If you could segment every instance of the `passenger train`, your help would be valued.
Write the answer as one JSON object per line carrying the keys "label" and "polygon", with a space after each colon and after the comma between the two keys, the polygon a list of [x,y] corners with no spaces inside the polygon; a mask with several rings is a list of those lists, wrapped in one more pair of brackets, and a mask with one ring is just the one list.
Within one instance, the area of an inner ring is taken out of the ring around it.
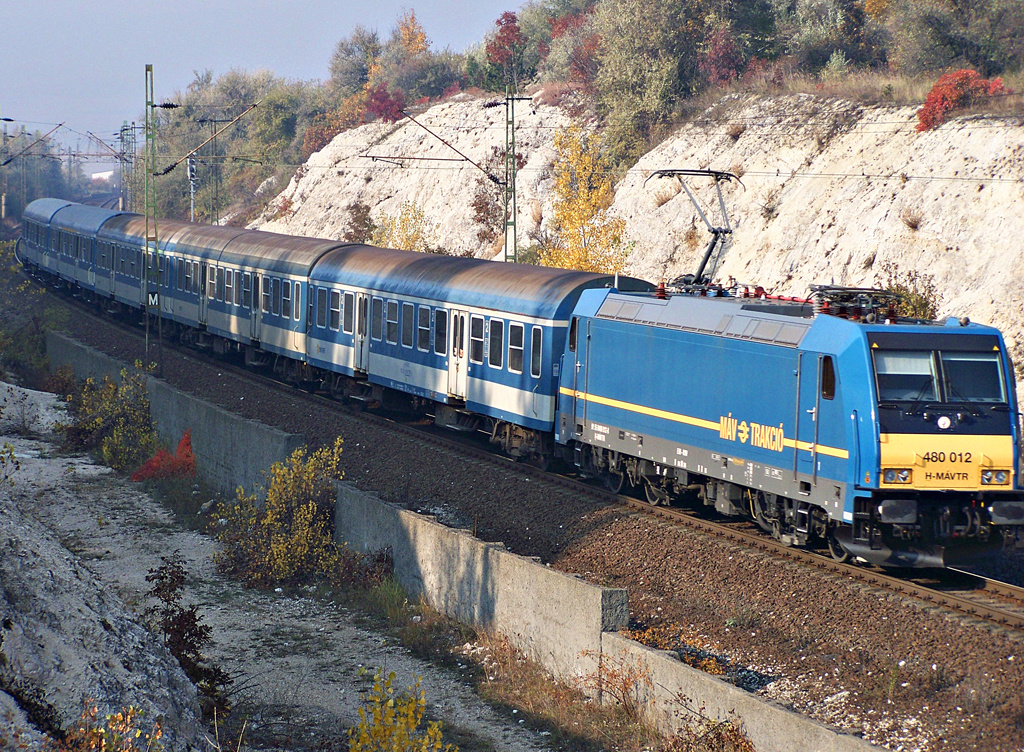
{"label": "passenger train", "polygon": [[156,317],[167,336],[220,353],[241,352],[247,363],[269,365],[289,380],[316,384],[338,397],[430,409],[439,425],[462,430],[486,429],[507,454],[542,464],[558,458],[617,489],[636,488],[653,504],[688,501],[751,519],[778,539],[796,546],[827,547],[836,559],[856,558],[889,567],[942,567],[1024,542],[1024,488],[1020,475],[1021,431],[1012,366],[999,330],[961,320],[938,322],[898,317],[885,293],[821,287],[807,300],[770,298],[759,289],[695,285],[669,290],[630,278],[400,251],[334,241],[161,220],[157,253],[146,254],[146,220],[138,215],[42,198],[27,206],[17,254],[26,271],[114,313]]}

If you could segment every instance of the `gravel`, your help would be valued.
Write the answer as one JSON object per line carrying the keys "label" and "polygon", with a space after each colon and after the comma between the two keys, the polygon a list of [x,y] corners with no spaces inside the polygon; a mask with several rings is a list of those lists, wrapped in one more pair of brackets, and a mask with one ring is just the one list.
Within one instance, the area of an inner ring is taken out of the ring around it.
{"label": "gravel", "polygon": [[[504,542],[511,550],[604,585],[628,588],[634,628],[682,635],[691,653],[720,656],[730,664],[727,674],[766,697],[894,750],[1024,750],[1024,636],[831,575],[820,573],[572,493],[519,475],[513,467],[482,465],[367,423],[343,411],[326,411],[297,396],[292,399],[218,369],[216,363],[196,365],[164,350],[164,376],[169,382],[244,416],[302,434],[313,447],[343,435],[346,478],[361,488],[475,531],[486,540]],[[77,316],[70,333],[88,344],[129,362],[143,355],[138,339]],[[1021,584],[1024,560],[1019,552],[1007,556],[997,567],[1002,579]]]}

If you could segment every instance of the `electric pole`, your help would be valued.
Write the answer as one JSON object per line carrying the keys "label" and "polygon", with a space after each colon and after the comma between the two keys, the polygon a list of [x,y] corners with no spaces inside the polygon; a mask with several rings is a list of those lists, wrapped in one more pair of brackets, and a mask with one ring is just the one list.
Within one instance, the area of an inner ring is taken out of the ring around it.
{"label": "electric pole", "polygon": [[529,97],[518,97],[514,96],[510,87],[506,85],[505,109],[506,113],[506,136],[504,194],[504,261],[513,263],[517,262],[517,223],[516,184],[517,162],[514,111],[516,101],[530,101]]}
{"label": "electric pole", "polygon": [[157,323],[158,376],[163,376],[162,340],[162,320],[160,304],[159,275],[159,251],[156,212],[155,177],[156,154],[155,149],[155,108],[153,76],[153,64],[146,64],[145,69],[146,82],[145,139],[146,149],[145,192],[146,248],[143,264],[143,309],[145,313],[146,337],[146,359],[149,360],[149,348],[150,310],[156,307]]}

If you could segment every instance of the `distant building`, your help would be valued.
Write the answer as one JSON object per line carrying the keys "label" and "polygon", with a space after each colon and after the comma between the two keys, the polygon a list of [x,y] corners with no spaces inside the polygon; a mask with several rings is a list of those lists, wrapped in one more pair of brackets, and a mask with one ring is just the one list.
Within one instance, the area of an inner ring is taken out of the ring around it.
{"label": "distant building", "polygon": [[112,180],[114,176],[114,170],[105,171],[94,173],[90,176],[91,181],[95,183],[101,181],[108,181]]}

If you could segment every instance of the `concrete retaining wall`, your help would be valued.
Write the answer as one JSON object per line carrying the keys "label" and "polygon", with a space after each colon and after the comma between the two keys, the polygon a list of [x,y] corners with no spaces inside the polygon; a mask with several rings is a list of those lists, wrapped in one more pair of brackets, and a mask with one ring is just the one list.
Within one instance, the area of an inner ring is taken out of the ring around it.
{"label": "concrete retaining wall", "polygon": [[[248,492],[264,482],[262,473],[274,463],[283,460],[305,442],[303,436],[284,432],[238,416],[197,397],[180,392],[152,376],[148,381],[150,412],[162,442],[173,450],[186,429],[191,429],[193,450],[201,478],[216,490],[232,497],[237,487],[243,486]],[[98,380],[106,376],[119,380],[121,371],[126,364],[61,334],[49,333],[47,337],[47,351],[52,367],[70,366],[78,378],[92,377]]]}
{"label": "concrete retaining wall", "polygon": [[681,663],[672,653],[649,648],[618,634],[609,632],[602,635],[603,659],[609,667],[639,667],[651,678],[651,686],[641,688],[641,701],[648,718],[666,733],[673,733],[698,713],[705,718],[738,724],[759,752],[866,752],[877,748],[860,738],[838,733],[808,718],[751,694],[726,681]]}
{"label": "concrete retaining wall", "polygon": [[[571,684],[597,672],[600,660],[608,670],[624,666],[641,666],[653,682],[640,699],[648,719],[667,735],[679,730],[688,707],[713,720],[739,722],[759,752],[863,752],[873,747],[861,739],[837,733],[809,719],[761,699],[722,680],[681,663],[673,654],[647,648],[616,633],[628,624],[628,604],[625,590],[598,587],[511,553],[500,544],[484,543],[464,531],[450,529],[429,518],[389,505],[347,483],[337,483],[336,537],[365,552],[391,547],[398,579],[410,593],[422,597],[434,608],[462,622],[499,633],[561,680]],[[689,699],[689,705],[679,704],[681,695]]]}
{"label": "concrete retaining wall", "polygon": [[597,670],[602,632],[628,626],[628,606],[626,590],[599,587],[507,551],[502,545],[482,542],[467,532],[446,527],[431,519],[387,504],[347,483],[339,483],[336,516],[336,536],[358,550],[369,551],[391,547],[397,577],[410,594],[422,596],[432,607],[464,623],[508,636],[514,645],[565,682],[574,683]]}

